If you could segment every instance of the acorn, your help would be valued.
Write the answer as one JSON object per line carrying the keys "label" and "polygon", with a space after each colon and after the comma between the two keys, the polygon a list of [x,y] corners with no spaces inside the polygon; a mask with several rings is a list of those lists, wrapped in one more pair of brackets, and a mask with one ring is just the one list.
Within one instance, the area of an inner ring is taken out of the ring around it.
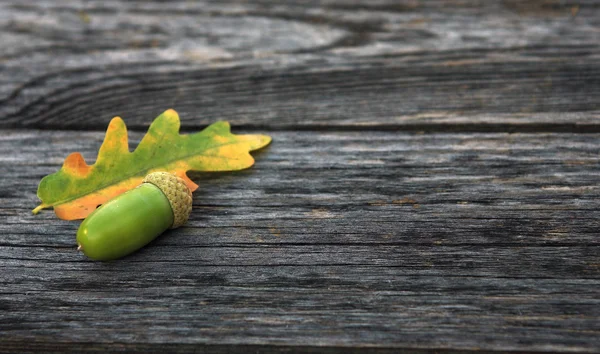
{"label": "acorn", "polygon": [[91,259],[104,261],[117,259],[125,256],[139,249],[149,243],[169,228],[176,228],[184,224],[188,219],[192,205],[192,199],[191,192],[182,179],[172,174],[165,172],[155,172],[147,175],[139,186],[116,197],[98,208],[83,221],[77,233],[78,249]]}

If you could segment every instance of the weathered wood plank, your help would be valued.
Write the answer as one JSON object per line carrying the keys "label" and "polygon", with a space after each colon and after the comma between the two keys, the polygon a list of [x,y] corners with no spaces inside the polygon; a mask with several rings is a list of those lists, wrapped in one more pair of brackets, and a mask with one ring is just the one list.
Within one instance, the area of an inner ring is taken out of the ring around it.
{"label": "weathered wood plank", "polygon": [[[143,352],[281,352],[371,353],[485,350],[600,352],[600,218],[600,140],[599,77],[600,9],[597,1],[394,1],[390,0],[272,1],[102,1],[8,1],[0,1],[0,218],[0,352],[132,351]],[[186,227],[169,232],[144,250],[115,263],[92,263],[76,252],[74,236],[79,223],[57,220],[50,211],[33,217],[36,185],[43,176],[57,170],[66,154],[79,150],[92,162],[110,117],[123,115],[137,143],[151,119],[170,106],[180,111],[184,130],[195,130],[218,119],[230,120],[235,128],[270,133],[275,139],[271,147],[257,154],[258,162],[252,169],[230,174],[191,174],[202,187],[194,196],[194,213]]]}
{"label": "weathered wood plank", "polygon": [[[243,352],[253,343],[260,351],[276,353],[282,348],[302,350],[307,343],[336,352],[367,347],[387,352],[390,348],[515,350],[522,351],[597,351],[600,347],[600,288],[599,199],[600,143],[599,134],[545,134],[469,133],[423,134],[388,132],[273,132],[273,146],[258,154],[254,168],[233,174],[193,174],[202,187],[194,196],[194,211],[189,225],[168,233],[143,250],[116,263],[89,262],[75,251],[74,235],[79,223],[57,220],[50,211],[34,216],[28,212],[36,204],[35,187],[42,175],[55,171],[68,152],[80,150],[91,163],[104,135],[100,132],[5,130],[0,135],[0,212],[5,221],[0,227],[0,346],[12,352],[35,340],[40,349],[81,350],[81,343],[89,343],[88,350],[116,349],[139,342],[150,350],[190,350],[186,345],[232,345],[227,350]],[[131,141],[138,142],[143,133],[131,133]]]}
{"label": "weathered wood plank", "polygon": [[296,127],[372,125],[404,129],[443,130],[455,125],[468,130],[519,130],[508,125],[516,122],[526,125],[525,130],[558,131],[600,130],[598,105],[600,78],[597,62],[600,54],[600,9],[595,1],[564,2],[551,0],[521,1],[351,1],[290,1],[156,2],[0,1],[0,116],[1,127],[24,127],[101,129],[109,117],[122,114],[134,128],[146,127],[150,117],[171,106],[184,114],[183,127],[196,128],[218,119],[226,119],[241,127]]}
{"label": "weathered wood plank", "polygon": [[[243,232],[245,227],[261,228],[264,236],[270,234],[269,228],[279,229],[278,233],[303,231],[306,242],[323,242],[317,235],[325,230],[336,236],[338,230],[345,242],[358,242],[351,234],[377,231],[382,243],[388,227],[400,232],[392,242],[414,241],[413,231],[418,230],[441,242],[465,243],[465,237],[477,237],[468,242],[485,244],[528,243],[599,242],[595,236],[599,224],[591,213],[599,207],[597,178],[600,144],[597,134],[407,134],[375,132],[316,133],[275,132],[272,146],[258,155],[259,163],[250,170],[224,174],[191,174],[203,186],[195,194],[202,203],[196,206],[199,219],[192,219],[190,225],[200,228],[205,217],[217,217],[227,208],[227,218],[217,218],[218,226],[230,229],[230,233]],[[8,174],[3,183],[3,205],[21,212],[8,215],[7,224],[35,225],[54,219],[53,214],[33,217],[24,212],[36,205],[35,189],[41,177],[57,170],[66,155],[79,150],[91,164],[104,136],[99,132],[6,131],[0,139],[0,161]],[[437,226],[445,225],[464,232],[460,241],[453,240]],[[357,217],[366,220],[374,216],[386,224],[365,226],[355,222]],[[460,220],[466,220],[479,228],[468,230]],[[141,139],[142,133],[132,133],[132,145]],[[537,237],[523,239],[523,232]],[[13,153],[15,144],[20,146],[18,154]],[[577,233],[572,234],[571,225],[576,225]],[[309,220],[317,220],[319,225],[310,225]],[[423,230],[424,224],[433,226]]]}

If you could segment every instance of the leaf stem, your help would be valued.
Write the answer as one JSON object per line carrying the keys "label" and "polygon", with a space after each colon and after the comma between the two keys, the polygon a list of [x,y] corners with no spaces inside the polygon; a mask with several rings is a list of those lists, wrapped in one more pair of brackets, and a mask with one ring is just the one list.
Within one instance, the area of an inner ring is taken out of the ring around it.
{"label": "leaf stem", "polygon": [[32,213],[35,215],[39,213],[42,209],[50,207],[51,206],[43,203],[41,204],[32,210]]}

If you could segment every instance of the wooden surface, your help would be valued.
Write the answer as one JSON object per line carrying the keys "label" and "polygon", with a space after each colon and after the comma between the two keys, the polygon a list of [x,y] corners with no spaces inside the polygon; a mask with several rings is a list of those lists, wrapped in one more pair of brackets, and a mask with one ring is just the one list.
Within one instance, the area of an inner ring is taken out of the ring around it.
{"label": "wooden surface", "polygon": [[[543,352],[600,352],[600,1],[397,1],[393,0],[137,2],[133,1],[12,1],[0,1],[0,298],[0,353],[92,351],[259,353],[358,353],[496,351]],[[94,160],[109,119],[118,114],[128,123],[133,149],[154,117],[169,107],[180,112],[184,132],[196,131],[218,119],[230,120],[235,133],[257,132],[273,135],[273,144],[257,154],[254,168],[236,173],[190,173],[201,188],[195,193],[192,218],[185,227],[171,231],[131,257],[108,263],[91,262],[75,250],[75,233],[80,223],[58,220],[50,210],[33,217],[38,182],[44,175],[57,171],[67,153],[80,150],[88,161]]]}

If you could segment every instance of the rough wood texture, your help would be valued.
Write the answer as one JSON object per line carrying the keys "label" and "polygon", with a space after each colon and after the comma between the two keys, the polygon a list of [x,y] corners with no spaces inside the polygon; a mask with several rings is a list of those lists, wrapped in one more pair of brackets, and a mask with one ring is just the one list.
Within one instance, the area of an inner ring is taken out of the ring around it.
{"label": "rough wood texture", "polygon": [[345,1],[322,2],[265,1],[165,2],[105,1],[97,4],[75,1],[0,2],[1,53],[0,112],[3,127],[88,128],[102,129],[110,116],[121,115],[134,127],[148,126],[148,119],[168,107],[176,107],[185,118],[185,127],[197,127],[223,118],[238,126],[295,128],[299,126],[382,125],[388,126],[423,125],[438,122],[480,123],[569,124],[595,123],[598,119],[600,34],[600,7],[596,1],[499,1]]}
{"label": "rough wood texture", "polygon": [[[0,353],[105,351],[168,352],[360,353],[493,351],[546,352],[600,352],[600,64],[600,3],[593,1],[330,1],[204,1],[0,2],[0,237]],[[259,132],[273,135],[273,145],[258,153],[255,168],[235,173],[190,174],[202,186],[194,196],[194,209],[190,223],[161,237],[150,246],[123,260],[107,263],[90,262],[74,249],[78,223],[59,220],[49,211],[33,217],[38,181],[58,169],[67,153],[80,150],[88,161],[93,161],[110,117],[120,114],[134,131],[129,136],[134,145],[154,117],[170,106],[180,112],[184,131],[196,130],[218,119],[230,120],[236,132]]]}

